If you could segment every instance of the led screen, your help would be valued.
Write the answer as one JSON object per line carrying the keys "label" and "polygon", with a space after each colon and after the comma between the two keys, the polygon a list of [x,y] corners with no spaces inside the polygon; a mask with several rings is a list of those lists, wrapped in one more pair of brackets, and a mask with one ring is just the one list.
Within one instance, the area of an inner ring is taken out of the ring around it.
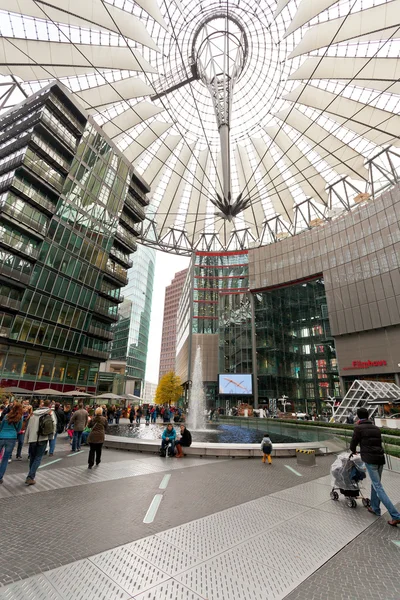
{"label": "led screen", "polygon": [[219,394],[240,395],[252,395],[252,374],[219,374]]}

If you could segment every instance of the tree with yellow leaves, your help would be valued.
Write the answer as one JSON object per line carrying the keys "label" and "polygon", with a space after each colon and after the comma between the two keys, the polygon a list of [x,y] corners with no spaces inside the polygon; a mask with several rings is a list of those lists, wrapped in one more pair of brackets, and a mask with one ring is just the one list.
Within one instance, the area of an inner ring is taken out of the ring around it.
{"label": "tree with yellow leaves", "polygon": [[170,405],[172,404],[176,404],[182,395],[183,391],[180,377],[176,375],[173,371],[172,371],[165,374],[160,380],[156,390],[155,399],[155,403],[159,405],[166,404]]}

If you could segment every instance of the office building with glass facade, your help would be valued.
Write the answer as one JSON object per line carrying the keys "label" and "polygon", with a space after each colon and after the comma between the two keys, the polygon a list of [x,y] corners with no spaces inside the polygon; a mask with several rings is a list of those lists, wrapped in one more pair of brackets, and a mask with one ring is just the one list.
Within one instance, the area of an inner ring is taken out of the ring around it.
{"label": "office building with glass facade", "polygon": [[202,354],[203,375],[208,405],[214,405],[217,400],[217,385],[219,365],[219,340],[220,298],[239,298],[248,291],[248,250],[232,252],[197,252],[193,255],[183,288],[178,311],[177,327],[176,370],[187,390],[190,385],[197,346],[201,346]]}
{"label": "office building with glass facade", "polygon": [[129,255],[136,250],[136,239],[139,234],[149,188],[104,133],[72,98],[71,94],[58,84],[53,83],[3,115],[0,120],[0,293],[1,300],[0,324],[0,374],[2,387],[19,386],[32,390],[47,387],[67,391],[77,387],[95,392],[100,361],[108,359],[112,324],[118,320],[118,307],[122,299],[120,290],[128,281],[127,270],[132,264]]}
{"label": "office building with glass facade", "polygon": [[125,299],[120,308],[118,322],[113,326],[114,336],[110,357],[111,363],[125,362],[126,392],[141,396],[145,377],[149,337],[156,254],[154,249],[139,245],[137,250],[132,259],[132,266],[128,272],[129,284],[122,290]]}
{"label": "office building with glass facade", "polygon": [[177,315],[181,296],[187,273],[187,269],[176,273],[170,285],[166,287],[165,293],[163,322],[159,374],[159,379],[168,372],[175,371],[177,326]]}

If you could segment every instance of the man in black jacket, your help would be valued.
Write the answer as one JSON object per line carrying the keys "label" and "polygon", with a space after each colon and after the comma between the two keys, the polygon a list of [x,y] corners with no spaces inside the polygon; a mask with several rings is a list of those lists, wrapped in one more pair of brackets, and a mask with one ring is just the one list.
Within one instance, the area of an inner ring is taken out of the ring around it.
{"label": "man in black jacket", "polygon": [[381,479],[385,458],[382,446],[381,433],[380,429],[369,420],[368,410],[365,408],[358,408],[357,413],[359,421],[355,427],[350,446],[351,453],[356,453],[358,444],[360,448],[361,457],[365,464],[372,483],[371,488],[371,506],[367,508],[370,512],[380,516],[380,502],[382,502],[390,514],[391,520],[387,523],[392,526],[397,526],[400,522],[400,514],[387,495],[381,483]]}

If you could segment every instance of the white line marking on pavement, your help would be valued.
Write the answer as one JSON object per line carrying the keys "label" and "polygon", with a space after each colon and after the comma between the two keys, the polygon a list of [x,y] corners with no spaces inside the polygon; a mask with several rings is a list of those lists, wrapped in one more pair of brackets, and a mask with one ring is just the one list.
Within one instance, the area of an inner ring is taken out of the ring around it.
{"label": "white line marking on pavement", "polygon": [[82,450],[75,452],[67,455],[67,457],[71,457],[79,454],[83,452],[83,450]]}
{"label": "white line marking on pavement", "polygon": [[285,465],[285,467],[289,469],[291,471],[296,475],[301,477],[302,475],[290,466],[289,465]]}
{"label": "white line marking on pavement", "polygon": [[56,459],[45,464],[43,464],[38,467],[39,469],[42,468],[46,467],[57,462],[61,461],[62,459],[60,458],[58,459]]}
{"label": "white line marking on pavement", "polygon": [[143,523],[151,523],[153,522],[160,504],[163,497],[160,493],[154,496],[154,497],[147,512],[143,521]]}
{"label": "white line marking on pavement", "polygon": [[168,485],[169,481],[171,477],[171,474],[168,474],[164,476],[160,484],[159,489],[166,489]]}

